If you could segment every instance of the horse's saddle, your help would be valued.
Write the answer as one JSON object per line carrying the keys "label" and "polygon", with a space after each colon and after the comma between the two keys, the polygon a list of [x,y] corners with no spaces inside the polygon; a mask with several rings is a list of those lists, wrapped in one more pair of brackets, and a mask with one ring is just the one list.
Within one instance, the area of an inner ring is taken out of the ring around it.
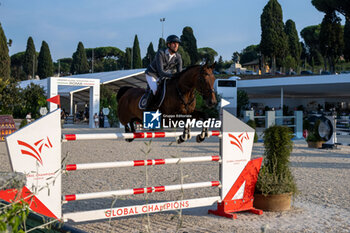
{"label": "horse's saddle", "polygon": [[[166,91],[166,80],[168,79],[161,79],[163,80],[159,83],[157,92],[151,104],[150,110],[153,109],[158,109],[161,105],[162,104],[165,97]],[[140,99],[139,104],[139,108],[142,110],[146,110],[146,105],[147,101],[146,96],[146,92]]]}

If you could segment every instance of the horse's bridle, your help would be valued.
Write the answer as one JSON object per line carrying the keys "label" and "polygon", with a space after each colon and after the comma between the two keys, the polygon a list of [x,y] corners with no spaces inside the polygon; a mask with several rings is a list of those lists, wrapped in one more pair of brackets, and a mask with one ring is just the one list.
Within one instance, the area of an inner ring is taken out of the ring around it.
{"label": "horse's bridle", "polygon": [[[202,85],[200,85],[200,89],[199,91],[202,95],[203,96],[208,96],[212,94],[213,93],[215,93],[214,88],[205,90],[205,93],[203,90]],[[203,76],[200,75],[199,78],[200,82],[201,80],[205,85],[206,83],[206,82]]]}
{"label": "horse's bridle", "polygon": [[[185,107],[186,111],[188,111],[188,106],[190,106],[192,104],[196,97],[195,98],[195,94],[192,99],[186,103],[181,92],[181,91],[178,86],[178,84],[176,81],[176,86],[177,92],[179,96],[180,100]],[[199,94],[200,92],[202,96],[206,96],[207,93],[208,95],[208,96],[215,92],[214,89],[209,89],[204,92],[201,84],[200,87]],[[204,78],[201,74],[199,77],[199,80],[203,82],[204,84],[206,83]]]}

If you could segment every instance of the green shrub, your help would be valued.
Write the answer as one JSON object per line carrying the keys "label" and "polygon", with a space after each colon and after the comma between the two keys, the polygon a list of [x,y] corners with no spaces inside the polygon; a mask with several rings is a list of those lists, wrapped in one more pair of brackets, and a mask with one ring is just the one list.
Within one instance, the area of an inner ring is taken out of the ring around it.
{"label": "green shrub", "polygon": [[293,193],[293,194],[297,193],[297,188],[295,183],[294,178],[290,170],[289,163],[290,154],[292,150],[293,144],[291,139],[293,138],[291,129],[285,126],[272,126],[265,130],[264,135],[264,145],[265,149],[264,156],[264,162],[259,174],[258,179],[256,186],[256,192],[261,193],[265,195],[272,194]]}
{"label": "green shrub", "polygon": [[28,123],[26,119],[23,119],[20,124],[19,128],[21,128],[27,125]]}
{"label": "green shrub", "polygon": [[322,121],[318,120],[313,124],[309,124],[311,123],[309,121],[305,121],[307,122],[305,128],[308,132],[308,137],[307,135],[306,141],[312,142],[316,142],[323,141],[322,137],[319,134],[318,129],[321,122]]}
{"label": "green shrub", "polygon": [[[249,120],[246,124],[248,125],[255,130],[256,128],[256,124],[254,120]],[[256,131],[254,134],[254,143],[256,143],[258,141],[258,137]]]}
{"label": "green shrub", "polygon": [[29,213],[29,208],[27,203],[21,200],[21,201],[7,205],[5,204],[1,204],[0,209],[0,232],[12,232],[16,233],[25,232],[24,229],[25,229],[24,225]]}

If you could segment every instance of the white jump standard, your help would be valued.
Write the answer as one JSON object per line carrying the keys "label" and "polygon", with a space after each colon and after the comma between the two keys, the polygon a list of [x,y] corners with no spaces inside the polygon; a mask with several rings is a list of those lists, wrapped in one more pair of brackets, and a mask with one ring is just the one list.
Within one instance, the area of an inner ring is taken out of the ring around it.
{"label": "white jump standard", "polygon": [[[262,162],[262,158],[251,160],[251,155],[254,136],[254,130],[226,111],[222,109],[222,131],[209,131],[209,136],[218,136],[220,140],[220,155],[193,157],[171,158],[91,163],[87,164],[69,164],[64,167],[61,163],[61,142],[67,143],[74,140],[94,140],[113,139],[154,138],[177,137],[183,134],[182,132],[154,132],[102,134],[61,134],[60,115],[60,109],[58,109],[7,137],[6,141],[13,171],[27,173],[27,182],[22,191],[21,196],[33,195],[35,202],[28,200],[31,209],[46,216],[66,221],[70,220],[78,222],[159,212],[173,210],[210,206],[217,203],[217,210],[211,210],[210,213],[231,218],[236,218],[234,212],[245,211],[250,211],[257,214],[262,214],[262,211],[253,208],[253,195],[259,170]],[[175,166],[181,163],[193,163],[197,162],[217,162],[220,167],[220,180],[214,181],[206,181],[195,183],[179,184],[121,190],[105,191],[90,193],[81,193],[62,195],[61,186],[61,174],[63,170],[70,171],[90,169],[98,169],[128,167],[169,165]],[[140,205],[69,213],[62,213],[62,204],[67,202],[98,198],[109,198],[117,196],[121,196],[199,188],[216,187],[219,191],[217,196]],[[9,201],[14,200],[18,191],[0,191],[0,198]],[[191,132],[192,137],[202,132]]]}

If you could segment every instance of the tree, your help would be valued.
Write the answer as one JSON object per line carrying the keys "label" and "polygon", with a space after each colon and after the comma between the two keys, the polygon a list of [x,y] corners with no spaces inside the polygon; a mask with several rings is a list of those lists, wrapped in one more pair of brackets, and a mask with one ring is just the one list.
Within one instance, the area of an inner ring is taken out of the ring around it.
{"label": "tree", "polygon": [[257,45],[250,45],[243,49],[240,59],[240,63],[242,64],[253,61],[259,58],[258,54],[259,52],[259,46]]}
{"label": "tree", "polygon": [[[92,62],[93,64],[93,71],[96,72],[110,71],[113,70],[122,69],[124,64],[123,63],[124,52],[118,48],[109,46],[107,47],[103,47],[89,48],[85,49],[85,52],[87,57],[88,63],[91,63],[90,67],[92,67]],[[92,52],[93,54],[93,60],[92,57]]]}
{"label": "tree", "polygon": [[222,56],[220,56],[217,63],[215,67],[215,70],[219,72],[222,72],[224,64]]}
{"label": "tree", "polygon": [[337,11],[345,16],[347,20],[350,20],[350,0],[311,0],[312,3],[316,8],[318,10],[325,13],[330,12]]}
{"label": "tree", "polygon": [[53,75],[53,64],[49,48],[48,44],[44,41],[43,40],[41,47],[38,58],[38,74],[40,78],[41,79],[45,79],[43,78],[49,77]]}
{"label": "tree", "polygon": [[344,27],[344,56],[347,61],[350,61],[350,20],[347,20]]}
{"label": "tree", "polygon": [[321,26],[320,37],[320,49],[325,61],[325,70],[327,70],[327,61],[329,62],[330,70],[331,72],[335,72],[335,64],[339,58],[342,54],[343,48],[344,47],[343,40],[343,30],[340,23],[340,18],[335,15],[337,14],[333,11],[326,14],[323,19]]}
{"label": "tree", "polygon": [[22,80],[26,80],[26,75],[24,71],[23,70],[23,66],[24,56],[25,52],[18,52],[20,53],[13,54],[11,57],[11,77],[15,79],[14,80],[18,81]]}
{"label": "tree", "polygon": [[131,56],[132,52],[132,48],[128,48],[130,47],[126,48],[126,50],[124,60],[124,69],[131,69],[131,64],[132,58]]}
{"label": "tree", "polygon": [[232,56],[232,61],[235,63],[240,63],[240,59],[241,55],[238,51],[235,51]]}
{"label": "tree", "polygon": [[71,73],[74,74],[79,74],[88,73],[89,71],[89,67],[86,54],[85,51],[84,46],[82,42],[79,42],[77,48],[76,52],[73,54],[73,58],[71,68]]}
{"label": "tree", "polygon": [[73,59],[71,58],[60,58],[62,59],[58,59],[56,63],[54,63],[54,72],[58,74],[58,72],[60,72],[59,76],[65,76],[70,75],[70,70],[72,63]]}
{"label": "tree", "polygon": [[111,89],[107,86],[103,85],[101,85],[101,89],[100,91],[101,95],[100,100],[100,104],[101,108],[109,108],[110,112],[108,116],[109,124],[110,122],[111,127],[117,127],[118,121],[118,115],[117,111],[118,107],[116,95],[116,92]]}
{"label": "tree", "polygon": [[349,56],[350,40],[350,31],[349,27],[350,21],[350,0],[312,0],[312,4],[314,5],[316,9],[324,13],[337,11],[345,16],[345,20],[346,20],[345,24],[344,33],[343,38],[344,36],[344,57],[348,60],[350,60]]}
{"label": "tree", "polygon": [[159,38],[158,46],[158,50],[163,49],[167,48],[166,47],[166,44],[164,43],[166,43],[164,39],[163,38]]}
{"label": "tree", "polygon": [[242,111],[248,107],[249,103],[249,98],[247,92],[243,90],[238,90],[237,93],[237,116],[241,116]]}
{"label": "tree", "polygon": [[261,15],[261,27],[262,31],[261,36],[260,49],[263,55],[272,58],[272,68],[273,74],[276,70],[276,59],[281,60],[285,57],[288,48],[286,35],[284,31],[284,26],[281,6],[277,0],[270,0],[265,6]]}
{"label": "tree", "polygon": [[181,44],[184,49],[189,55],[191,59],[191,65],[192,65],[196,64],[199,59],[199,57],[197,49],[197,42],[195,37],[193,33],[193,31],[191,27],[187,26],[188,27],[184,27],[182,32],[181,39]]}
{"label": "tree", "polygon": [[23,71],[26,73],[27,77],[31,77],[34,78],[35,76],[36,71],[37,59],[36,55],[35,46],[32,37],[29,37],[27,41],[27,45],[26,50],[24,56],[23,67]]}
{"label": "tree", "polygon": [[2,78],[5,80],[10,78],[10,59],[8,46],[6,37],[1,25],[1,22],[0,24],[0,78]]}
{"label": "tree", "polygon": [[148,66],[153,60],[155,56],[156,52],[154,50],[152,42],[151,41],[147,49],[147,53],[145,57],[143,58],[142,63],[145,68],[148,67]]}
{"label": "tree", "polygon": [[315,64],[318,65],[322,64],[322,56],[320,50],[319,33],[320,35],[321,26],[319,25],[313,25],[311,26],[305,27],[300,33],[305,43],[305,50],[308,61],[310,63],[311,63],[313,59]]}
{"label": "tree", "polygon": [[[10,79],[5,79],[0,77],[0,115],[8,114],[12,115],[15,111],[21,109],[17,107],[20,106],[23,102],[23,98],[20,97],[20,94],[19,89],[16,82],[11,82]],[[15,118],[19,115],[14,115]]]}
{"label": "tree", "polygon": [[26,87],[26,88],[22,90],[22,96],[25,101],[25,103],[24,110],[25,114],[30,112],[32,117],[36,119],[40,117],[40,113],[39,111],[41,107],[45,107],[47,103],[46,101],[46,97],[44,89],[40,85],[36,85],[32,83],[31,84]]}
{"label": "tree", "polygon": [[289,53],[291,56],[295,61],[297,65],[300,63],[300,59],[302,50],[301,45],[299,41],[299,38],[298,33],[296,29],[295,22],[289,19],[289,20],[286,21],[285,28],[285,32],[287,36],[288,40]]}
{"label": "tree", "polygon": [[137,35],[135,35],[134,40],[132,54],[132,69],[135,69],[142,68],[142,63],[140,50],[139,43]]}
{"label": "tree", "polygon": [[213,49],[208,47],[203,47],[205,48],[200,48],[198,49],[198,53],[200,60],[206,62],[210,64],[214,63],[214,61],[215,57],[219,54]]}
{"label": "tree", "polygon": [[189,54],[184,50],[182,46],[179,46],[178,53],[181,55],[183,63],[183,67],[187,67],[191,65],[191,60]]}

